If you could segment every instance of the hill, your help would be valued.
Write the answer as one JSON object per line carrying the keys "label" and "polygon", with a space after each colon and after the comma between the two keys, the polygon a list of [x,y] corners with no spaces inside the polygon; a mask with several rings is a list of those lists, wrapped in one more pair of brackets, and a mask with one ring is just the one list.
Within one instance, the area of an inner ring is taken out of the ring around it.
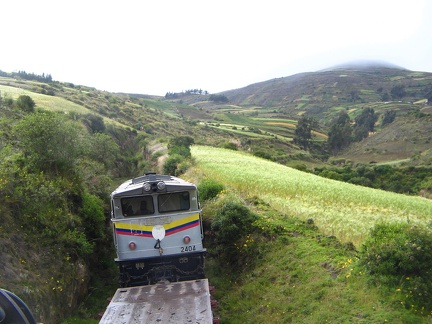
{"label": "hill", "polygon": [[[232,104],[244,106],[274,107],[280,113],[292,115],[311,114],[324,123],[334,116],[336,112],[342,108],[357,109],[367,104],[374,104],[378,105],[377,109],[384,109],[384,103],[388,106],[388,102],[392,100],[400,101],[407,106],[401,105],[400,109],[425,108],[421,106],[412,106],[413,103],[425,98],[430,95],[432,80],[432,73],[418,72],[378,65],[347,65],[316,72],[303,73],[253,84],[243,88],[223,92]],[[406,92],[398,98],[395,91],[395,87],[403,87]]]}
{"label": "hill", "polygon": [[[109,220],[107,198],[112,184],[158,167],[157,162],[164,153],[169,140],[180,135],[192,136],[196,144],[227,147],[252,154],[279,163],[267,165],[265,171],[254,175],[263,192],[269,193],[271,181],[266,173],[281,166],[305,163],[312,167],[328,163],[325,147],[330,121],[341,111],[345,111],[354,119],[365,108],[372,108],[380,114],[375,133],[332,158],[362,162],[394,162],[403,159],[413,163],[430,164],[430,106],[426,105],[431,82],[430,74],[387,67],[361,69],[356,67],[342,67],[326,71],[303,74],[269,81],[222,93],[229,102],[211,101],[211,95],[186,94],[171,98],[133,94],[110,93],[89,87],[52,81],[24,80],[14,76],[0,76],[1,107],[0,158],[2,174],[0,190],[7,199],[1,207],[4,224],[0,228],[2,247],[1,256],[9,262],[3,266],[1,282],[31,298],[31,305],[37,308],[42,298],[55,305],[44,305],[37,310],[49,322],[55,322],[63,316],[64,305],[78,303],[77,294],[86,294],[92,273],[100,275],[100,267],[111,263],[109,236],[100,241],[94,228],[86,227],[89,213],[99,212],[99,227]],[[312,215],[323,230],[327,227],[317,216],[337,214],[337,219],[329,218],[327,230],[337,232],[345,213],[349,213],[350,202],[338,207],[324,199],[326,195],[337,201],[339,197],[326,192],[311,175],[303,174],[293,186],[298,189],[298,195],[278,197],[272,204],[285,210],[290,201],[300,220]],[[313,132],[313,150],[305,151],[293,142],[297,124],[303,115],[312,115],[320,122]],[[49,110],[57,114],[34,114],[19,107],[16,103],[21,96],[30,96],[36,102],[36,111]],[[380,208],[363,203],[361,187],[356,190],[347,189],[341,193],[357,192],[358,198],[355,208],[363,211],[366,218]],[[46,151],[46,143],[36,132],[47,129],[66,135],[50,137],[56,146]],[[396,119],[384,127],[379,123],[387,110],[396,110]],[[35,275],[31,269],[47,266],[52,274]],[[314,195],[300,194],[302,186],[315,193],[316,200],[306,198]],[[39,116],[48,116],[38,127],[29,127]],[[74,281],[75,270],[80,268],[80,281]],[[386,94],[401,99],[385,101]],[[60,162],[53,165],[53,151]],[[361,237],[349,232],[352,237],[361,242]],[[269,196],[262,196],[261,200],[268,204]],[[38,231],[27,225],[36,223]],[[217,178],[217,174],[206,171],[212,177]],[[225,166],[225,161],[220,159],[219,166]],[[58,279],[67,272],[66,280]],[[321,201],[327,207],[323,212]],[[247,167],[238,161],[237,166]],[[70,147],[75,150],[70,152],[65,147]],[[38,251],[45,251],[42,258]]]}
{"label": "hill", "polygon": [[[269,204],[281,214],[286,214],[304,221],[312,218],[323,234],[334,235],[346,243],[351,242],[359,248],[376,222],[406,222],[407,220],[413,224],[427,225],[430,221],[429,216],[432,212],[432,201],[427,199],[388,192],[319,177],[315,175],[306,173],[240,152],[230,150],[196,146],[191,149],[200,170],[208,177],[224,184],[240,194],[246,196],[255,196]],[[279,224],[280,219],[274,219],[275,222]]]}
{"label": "hill", "polygon": [[[352,121],[365,109],[373,109],[378,119],[375,125],[374,139],[368,139],[356,144],[355,149],[339,153],[345,158],[359,163],[400,161],[408,159],[418,154],[423,156],[432,134],[428,124],[432,110],[428,102],[432,97],[432,73],[410,71],[387,63],[377,62],[355,62],[315,72],[303,73],[249,85],[243,88],[225,91],[219,94],[226,97],[227,103],[210,102],[209,96],[185,96],[178,100],[206,112],[206,117],[200,120],[211,126],[234,133],[256,137],[257,132],[268,139],[277,137],[282,142],[293,138],[296,122],[304,115],[311,116],[319,122],[318,133],[327,134],[332,121],[343,111],[347,112]],[[383,126],[383,117],[389,112],[394,113],[397,122]],[[266,146],[275,160],[286,163],[289,158],[279,156],[278,150],[272,150]],[[291,155],[299,152],[293,146],[289,147],[281,147]],[[401,128],[412,130],[400,135]],[[316,136],[315,141],[322,141],[326,138]],[[401,142],[402,137],[408,146]],[[250,150],[255,147],[245,147]]]}
{"label": "hill", "polygon": [[[136,94],[110,93],[88,87],[54,81],[46,83],[35,80],[24,80],[13,77],[0,76],[0,92],[16,98],[20,94],[26,93],[34,97],[38,107],[79,114],[94,114],[100,116],[108,123],[116,123],[144,133],[147,137],[160,139],[172,137],[176,134],[187,134],[193,136],[197,142],[220,146],[231,141],[241,149],[260,154],[264,150],[270,158],[282,164],[295,163],[299,156],[318,164],[329,157],[323,151],[330,125],[341,111],[346,111],[353,122],[364,108],[373,109],[378,118],[375,127],[374,139],[367,139],[358,143],[350,150],[338,153],[344,158],[359,163],[404,161],[416,156],[428,156],[425,149],[432,134],[427,124],[432,108],[427,103],[432,94],[432,73],[410,71],[384,62],[354,62],[315,72],[303,73],[261,82],[238,89],[224,91],[217,95],[226,97],[228,102],[211,101],[211,94],[188,92],[166,97]],[[305,152],[292,142],[298,119],[305,115],[313,117],[319,123],[313,133],[313,141],[323,148],[310,152]],[[397,122],[381,126],[386,112],[393,112]],[[409,131],[399,136],[401,127],[417,131]]]}
{"label": "hill", "polygon": [[[383,322],[418,323],[430,323],[430,312],[407,301],[417,297],[418,288],[408,288],[408,283],[420,282],[415,277],[422,274],[414,271],[410,276],[396,275],[396,284],[390,283],[391,276],[383,276],[382,281],[362,266],[365,256],[363,245],[370,237],[372,228],[377,224],[408,224],[412,228],[430,225],[431,201],[423,198],[406,196],[329,180],[305,173],[239,152],[206,147],[193,147],[192,152],[197,164],[185,175],[198,184],[203,179],[211,179],[223,184],[225,189],[213,198],[203,202],[205,219],[208,223],[207,245],[210,251],[208,272],[210,282],[216,285],[219,308],[217,312],[225,322],[236,323],[258,322],[263,323],[379,323]],[[400,258],[406,251],[397,240],[396,257],[389,250],[371,249],[381,264],[391,263],[391,269],[404,267]],[[238,203],[245,205],[258,216],[246,233],[236,221],[236,216],[243,220],[249,215],[243,210],[237,215]],[[226,221],[224,236],[232,234],[223,246],[214,246],[213,240],[218,241],[217,225]],[[392,232],[383,232],[387,237],[384,243],[387,247],[392,246]],[[414,249],[422,251],[424,241],[417,240]],[[424,271],[422,281],[429,274]]]}

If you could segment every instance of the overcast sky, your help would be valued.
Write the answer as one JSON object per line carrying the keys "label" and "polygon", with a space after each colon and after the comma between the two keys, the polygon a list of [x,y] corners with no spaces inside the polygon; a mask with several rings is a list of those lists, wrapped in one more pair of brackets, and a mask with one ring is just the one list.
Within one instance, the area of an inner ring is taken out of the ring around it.
{"label": "overcast sky", "polygon": [[432,72],[432,1],[426,0],[295,0],[228,0],[121,0],[84,0],[2,0],[0,4],[0,70],[7,72],[23,70],[29,73],[51,74],[54,80],[95,87],[100,90],[158,95],[198,88],[214,93],[246,86],[250,84],[304,72],[315,71],[355,60],[381,60],[412,70]]}

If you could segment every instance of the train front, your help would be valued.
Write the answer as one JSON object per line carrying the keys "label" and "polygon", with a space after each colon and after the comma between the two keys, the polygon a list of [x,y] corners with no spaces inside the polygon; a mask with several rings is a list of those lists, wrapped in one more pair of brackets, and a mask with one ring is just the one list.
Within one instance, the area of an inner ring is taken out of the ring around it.
{"label": "train front", "polygon": [[111,219],[113,226],[114,241],[117,254],[115,262],[119,264],[120,274],[120,285],[124,287],[151,284],[161,281],[180,281],[204,278],[204,258],[205,250],[202,243],[203,236],[200,206],[198,202],[196,185],[175,177],[152,173],[148,173],[144,176],[126,181],[111,194]]}

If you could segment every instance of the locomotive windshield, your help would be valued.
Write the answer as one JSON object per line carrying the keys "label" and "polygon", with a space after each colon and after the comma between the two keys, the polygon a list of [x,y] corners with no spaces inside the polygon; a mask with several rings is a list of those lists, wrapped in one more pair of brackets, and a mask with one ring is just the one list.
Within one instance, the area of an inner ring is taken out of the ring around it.
{"label": "locomotive windshield", "polygon": [[165,194],[158,195],[158,209],[160,213],[178,211],[189,210],[190,208],[189,192],[185,191],[186,192],[181,192]]}
{"label": "locomotive windshield", "polygon": [[154,214],[154,208],[152,196],[148,195],[148,196],[135,197],[123,198],[121,199],[121,203],[123,214],[125,217],[146,215],[150,215]]}

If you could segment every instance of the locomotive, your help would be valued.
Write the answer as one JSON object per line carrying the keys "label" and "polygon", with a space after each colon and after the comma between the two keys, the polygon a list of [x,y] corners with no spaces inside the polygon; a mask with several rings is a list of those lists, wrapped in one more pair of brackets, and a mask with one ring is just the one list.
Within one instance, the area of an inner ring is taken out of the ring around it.
{"label": "locomotive", "polygon": [[204,258],[206,250],[203,246],[202,210],[198,201],[197,187],[193,184],[176,177],[148,172],[143,176],[128,180],[111,193],[111,219],[113,231],[114,243],[117,255],[115,262],[119,265],[120,275],[120,286],[127,287],[152,284],[161,281],[168,281],[172,282],[205,278],[204,271]]}

